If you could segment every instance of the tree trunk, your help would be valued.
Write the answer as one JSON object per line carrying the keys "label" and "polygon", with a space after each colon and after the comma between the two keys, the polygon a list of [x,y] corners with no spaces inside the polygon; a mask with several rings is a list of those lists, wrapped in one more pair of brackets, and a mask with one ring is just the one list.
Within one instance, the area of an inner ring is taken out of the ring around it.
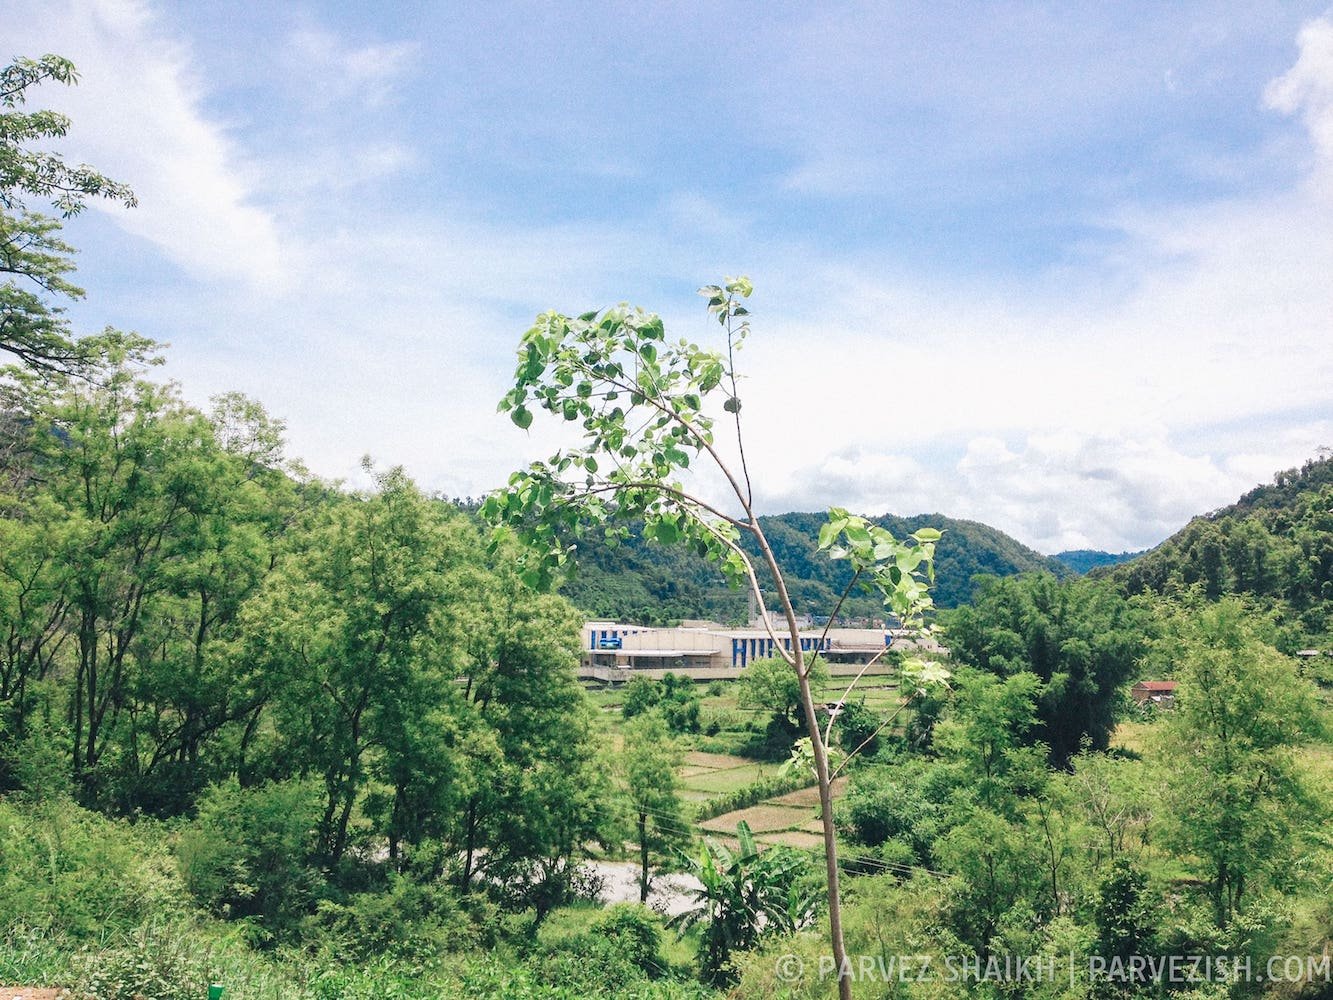
{"label": "tree trunk", "polygon": [[793,633],[796,661],[794,668],[797,672],[818,782],[825,853],[831,946],[838,974],[839,1000],[852,1000],[851,966],[847,958],[841,920],[840,887],[829,762],[800,648],[798,635]]}
{"label": "tree trunk", "polygon": [[830,771],[827,751],[819,725],[800,640],[800,631],[784,578],[769,544],[755,517],[751,514],[750,525],[766,564],[774,580],[791,644],[791,664],[797,675],[818,782],[825,853],[830,942],[838,974],[839,1000],[852,1000],[851,965],[847,958],[841,920],[840,877],[838,866]]}
{"label": "tree trunk", "polygon": [[638,819],[638,824],[642,871],[640,883],[640,904],[646,904],[649,890],[649,850],[646,831],[647,814],[640,812]]}

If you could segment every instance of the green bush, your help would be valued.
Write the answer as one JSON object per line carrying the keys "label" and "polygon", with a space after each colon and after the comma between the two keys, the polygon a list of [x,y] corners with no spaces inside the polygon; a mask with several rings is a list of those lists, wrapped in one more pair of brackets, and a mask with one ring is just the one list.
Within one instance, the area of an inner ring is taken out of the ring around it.
{"label": "green bush", "polygon": [[544,946],[529,958],[527,964],[537,982],[573,991],[584,996],[603,996],[616,992],[645,977],[645,973],[622,951],[618,942],[589,933],[568,938],[556,944]]}
{"label": "green bush", "polygon": [[918,863],[929,863],[934,842],[942,828],[942,809],[930,796],[915,770],[910,766],[899,765],[892,768],[880,767],[863,769],[856,774],[848,793],[837,805],[839,827],[856,843],[874,849],[892,841],[907,846]]}
{"label": "green bush", "polygon": [[133,932],[120,945],[81,955],[77,962],[79,972],[74,987],[75,994],[88,1000],[182,1000],[207,996],[207,986],[218,979],[218,968],[210,950],[192,941],[188,935],[176,933],[154,922]]}
{"label": "green bush", "polygon": [[651,975],[657,975],[663,970],[659,955],[661,939],[658,920],[653,913],[641,905],[623,903],[610,906],[591,928],[592,934],[599,935],[615,944],[619,954],[642,971]]}
{"label": "green bush", "polygon": [[[388,955],[418,964],[431,962],[450,952],[462,952],[479,946],[479,932],[452,888],[442,883],[421,883],[405,877],[393,876],[384,891],[357,893],[344,902],[321,901],[304,929],[303,937],[321,939],[327,951],[339,960],[360,963],[380,955]],[[486,917],[495,920],[496,914],[487,912]]]}
{"label": "green bush", "polygon": [[183,911],[184,894],[176,869],[154,826],[113,821],[63,800],[24,804],[0,799],[0,930],[20,924],[38,929],[56,929],[78,941],[133,927],[153,916]]}
{"label": "green bush", "polygon": [[312,861],[315,828],[319,818],[318,790],[308,783],[295,781],[266,783],[252,788],[243,788],[234,780],[208,788],[200,798],[198,820],[181,836],[177,854],[187,886],[199,903],[218,915],[231,918],[255,917],[269,933],[287,933],[312,907],[320,876]]}

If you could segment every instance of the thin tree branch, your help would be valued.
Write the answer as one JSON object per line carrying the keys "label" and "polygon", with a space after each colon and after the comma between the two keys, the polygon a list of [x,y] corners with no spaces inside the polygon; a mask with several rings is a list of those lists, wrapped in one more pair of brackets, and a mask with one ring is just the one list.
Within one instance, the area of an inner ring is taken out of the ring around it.
{"label": "thin tree branch", "polygon": [[851,760],[859,752],[872,741],[901,714],[912,701],[922,692],[918,689],[906,699],[890,717],[886,719],[877,727],[875,731],[845,757],[834,770],[830,780],[834,780]]}
{"label": "thin tree branch", "polygon": [[[839,701],[843,703],[868,669],[882,657],[884,653],[890,651],[887,645],[883,650],[876,653],[870,660],[865,663],[849,685]],[[825,744],[829,739],[834,718],[831,714],[824,736]]]}

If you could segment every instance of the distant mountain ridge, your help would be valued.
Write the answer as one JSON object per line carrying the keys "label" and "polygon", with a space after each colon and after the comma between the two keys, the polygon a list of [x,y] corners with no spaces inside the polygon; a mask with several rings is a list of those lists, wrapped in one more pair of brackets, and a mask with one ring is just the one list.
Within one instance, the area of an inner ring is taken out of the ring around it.
{"label": "distant mountain ridge", "polygon": [[1101,550],[1079,549],[1059,552],[1049,557],[1067,566],[1076,574],[1083,575],[1094,569],[1118,565],[1129,561],[1144,554],[1149,550],[1141,550],[1134,552],[1111,553]]}
{"label": "distant mountain ridge", "polygon": [[[656,622],[687,618],[708,618],[726,622],[745,620],[748,601],[745,592],[727,589],[716,569],[684,546],[664,546],[644,542],[634,534],[628,542],[613,549],[601,543],[582,541],[578,553],[579,573],[564,586],[562,593],[593,617]],[[936,552],[935,604],[950,608],[971,599],[974,576],[1042,571],[1065,577],[1072,575],[1068,566],[1041,554],[999,530],[978,522],[929,513],[906,518],[885,514],[871,519],[901,538],[926,525],[944,531]],[[759,518],[780,565],[798,613],[829,614],[850,575],[845,563],[831,561],[817,551],[818,529],[828,519],[825,513],[796,512]],[[877,617],[883,614],[880,602],[858,594],[844,603],[843,614],[852,617]]]}

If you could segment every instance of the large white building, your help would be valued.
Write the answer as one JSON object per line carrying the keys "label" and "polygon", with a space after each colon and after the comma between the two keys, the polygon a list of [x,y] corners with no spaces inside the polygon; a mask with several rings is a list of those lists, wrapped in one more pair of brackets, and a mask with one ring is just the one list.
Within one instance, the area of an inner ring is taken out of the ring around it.
{"label": "large white building", "polygon": [[[608,680],[633,670],[686,672],[703,676],[734,676],[755,660],[774,656],[778,642],[790,649],[791,639],[782,629],[773,629],[778,641],[762,626],[737,629],[709,623],[659,628],[600,621],[584,625],[582,666],[586,675]],[[899,630],[842,628],[834,627],[827,630],[813,628],[799,633],[800,647],[807,652],[820,651],[821,658],[831,665],[864,664],[892,645],[921,645],[919,638],[909,638]]]}

